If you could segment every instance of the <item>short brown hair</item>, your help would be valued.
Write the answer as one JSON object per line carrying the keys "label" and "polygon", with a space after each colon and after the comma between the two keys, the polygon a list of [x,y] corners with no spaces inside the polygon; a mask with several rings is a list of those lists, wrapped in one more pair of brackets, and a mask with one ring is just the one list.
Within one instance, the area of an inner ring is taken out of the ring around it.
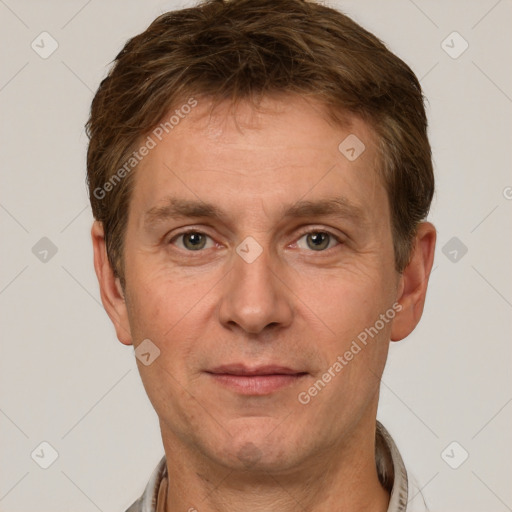
{"label": "short brown hair", "polygon": [[208,0],[197,6],[162,14],[141,34],[129,40],[118,55],[108,75],[101,83],[92,103],[90,116],[86,128],[90,140],[87,156],[87,166],[89,193],[94,217],[103,223],[109,261],[123,283],[123,245],[133,178],[126,165],[138,144],[177,106],[194,97],[205,97],[214,103],[227,100],[235,104],[243,100],[253,101],[277,93],[291,93],[319,100],[334,121],[340,124],[347,114],[359,116],[370,124],[377,136],[381,169],[389,200],[396,267],[401,272],[408,263],[418,223],[427,216],[434,191],[434,180],[426,117],[420,84],[412,70],[377,38],[339,11],[317,3],[300,0]]}

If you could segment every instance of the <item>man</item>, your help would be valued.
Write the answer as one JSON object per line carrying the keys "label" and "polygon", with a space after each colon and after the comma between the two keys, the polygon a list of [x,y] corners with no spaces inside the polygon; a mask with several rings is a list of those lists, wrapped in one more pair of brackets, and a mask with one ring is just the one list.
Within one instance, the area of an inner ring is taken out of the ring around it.
{"label": "man", "polygon": [[127,43],[95,96],[89,121],[88,180],[95,222],[92,229],[95,267],[104,304],[122,344],[134,345],[142,381],[159,418],[165,455],[130,512],[339,511],[420,511],[395,442],[376,418],[380,382],[390,343],[409,335],[421,318],[434,253],[435,228],[425,220],[432,198],[434,182],[421,87],[411,70],[376,38],[341,13],[319,4],[297,0],[212,0],[192,8],[163,14],[144,32]]}

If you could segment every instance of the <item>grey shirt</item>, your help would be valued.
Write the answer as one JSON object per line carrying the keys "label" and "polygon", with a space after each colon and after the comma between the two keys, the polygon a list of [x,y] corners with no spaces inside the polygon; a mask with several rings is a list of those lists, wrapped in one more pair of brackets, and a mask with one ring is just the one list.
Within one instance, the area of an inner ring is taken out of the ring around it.
{"label": "grey shirt", "polygon": [[[388,432],[381,423],[377,421],[376,438],[376,459],[379,478],[383,486],[390,491],[390,500],[387,512],[424,512],[428,511],[421,493],[409,478],[403,461],[396,445]],[[142,496],[128,508],[125,512],[165,512],[165,502],[167,479],[167,468],[165,455],[153,472]]]}

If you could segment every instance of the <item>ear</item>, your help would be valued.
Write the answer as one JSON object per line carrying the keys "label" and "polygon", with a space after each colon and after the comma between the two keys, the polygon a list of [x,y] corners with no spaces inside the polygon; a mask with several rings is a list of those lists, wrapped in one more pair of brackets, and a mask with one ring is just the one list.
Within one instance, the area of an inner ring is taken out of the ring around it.
{"label": "ear", "polygon": [[397,302],[403,307],[392,322],[391,341],[398,341],[408,336],[414,329],[422,316],[428,283],[433,263],[436,239],[436,229],[430,222],[423,222],[418,226],[410,261],[401,276],[398,289]]}
{"label": "ear", "polygon": [[101,222],[95,221],[92,227],[91,232],[94,254],[94,265],[100,288],[101,299],[107,313],[115,327],[117,336],[120,342],[126,345],[132,345],[132,340],[124,295],[119,278],[115,276],[107,255],[103,226]]}

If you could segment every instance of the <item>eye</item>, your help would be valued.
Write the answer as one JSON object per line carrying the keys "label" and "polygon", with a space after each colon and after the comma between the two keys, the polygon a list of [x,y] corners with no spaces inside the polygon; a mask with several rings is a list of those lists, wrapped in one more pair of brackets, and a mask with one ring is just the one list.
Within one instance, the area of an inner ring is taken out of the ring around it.
{"label": "eye", "polygon": [[182,233],[174,237],[169,243],[174,243],[180,248],[189,251],[199,251],[203,249],[213,247],[214,244],[212,239],[207,235],[203,233],[196,231],[191,231]]}
{"label": "eye", "polygon": [[[320,252],[330,248],[340,243],[334,235],[330,233],[323,231],[318,230],[309,232],[300,237],[297,243],[297,247],[304,249],[310,249],[314,251]],[[305,244],[301,241],[305,238]]]}

